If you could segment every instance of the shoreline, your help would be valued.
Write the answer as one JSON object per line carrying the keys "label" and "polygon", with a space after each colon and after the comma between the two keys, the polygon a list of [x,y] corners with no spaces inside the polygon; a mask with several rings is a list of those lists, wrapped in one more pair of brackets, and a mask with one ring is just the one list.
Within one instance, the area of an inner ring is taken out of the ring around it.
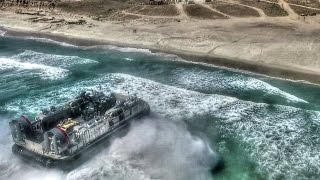
{"label": "shoreline", "polygon": [[316,73],[303,71],[286,67],[275,66],[264,63],[256,62],[249,61],[236,58],[231,58],[223,57],[218,55],[206,54],[199,52],[197,53],[174,49],[170,49],[161,47],[156,47],[145,45],[124,43],[115,41],[104,40],[99,40],[91,38],[86,38],[55,33],[49,32],[42,32],[30,31],[23,29],[11,28],[0,26],[0,30],[6,31],[5,36],[26,37],[42,38],[49,39],[55,41],[64,43],[68,43],[72,45],[81,46],[99,46],[108,45],[120,47],[125,47],[150,50],[153,53],[163,53],[175,55],[191,63],[200,63],[204,65],[212,65],[217,66],[222,68],[226,68],[231,70],[257,74],[258,75],[265,76],[277,79],[286,80],[291,80],[295,82],[314,85],[320,85],[320,73]]}

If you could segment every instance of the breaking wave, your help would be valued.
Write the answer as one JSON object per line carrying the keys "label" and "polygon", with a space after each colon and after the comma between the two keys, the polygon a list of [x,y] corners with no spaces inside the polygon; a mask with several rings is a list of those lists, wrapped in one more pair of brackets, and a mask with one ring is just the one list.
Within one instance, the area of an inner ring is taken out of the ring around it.
{"label": "breaking wave", "polygon": [[147,54],[154,54],[148,49],[137,48],[125,47],[121,47],[110,45],[106,45],[108,46],[101,46],[99,47],[104,47],[111,50],[115,50],[123,52],[135,52]]}
{"label": "breaking wave", "polygon": [[[111,46],[77,46],[48,39],[27,37],[34,40],[64,46],[63,48],[53,46],[60,52],[82,53],[102,61],[101,67],[95,66],[98,62],[92,59],[66,55],[50,54],[28,50],[11,57],[0,57],[0,88],[1,100],[0,114],[9,114],[18,116],[22,113],[32,116],[42,109],[55,105],[61,105],[84,89],[99,89],[100,83],[105,94],[113,91],[125,94],[137,94],[149,103],[152,111],[151,116],[131,123],[129,132],[124,136],[112,138],[108,147],[72,171],[51,170],[23,163],[11,153],[11,140],[8,125],[9,118],[0,116],[0,179],[16,180],[21,179],[56,179],[60,180],[122,179],[211,179],[209,169],[217,160],[216,151],[221,152],[223,157],[230,156],[226,163],[226,170],[221,174],[223,179],[226,172],[232,174],[230,180],[242,177],[254,178],[261,175],[267,179],[318,179],[320,172],[320,137],[320,111],[303,109],[308,102],[269,83],[241,73],[234,73],[216,68],[208,68],[178,63],[158,63],[163,60],[181,60],[177,56],[161,53],[155,53],[148,49],[126,48]],[[14,53],[22,49],[26,49],[29,44],[25,42],[14,47],[6,43],[4,55]],[[121,73],[108,73],[110,72],[123,72],[154,79],[150,80]],[[189,132],[201,128],[201,138]],[[238,163],[238,153],[248,162]],[[46,80],[57,80],[64,79],[67,81],[37,81],[39,77]],[[233,147],[235,152],[228,153]],[[112,61],[103,61],[109,57]],[[293,90],[298,92],[302,91],[298,88]],[[133,67],[127,68],[128,63]],[[148,64],[147,60],[154,61]],[[85,75],[85,80],[80,78]]]}
{"label": "breaking wave", "polygon": [[130,58],[124,58],[125,60],[130,61],[134,61],[134,59]]}
{"label": "breaking wave", "polygon": [[[245,144],[245,151],[251,160],[257,163],[259,172],[263,174],[267,173],[270,179],[284,178],[289,179],[312,179],[320,173],[320,160],[318,144],[320,144],[320,139],[314,135],[319,134],[320,124],[320,111],[307,111],[297,108],[280,105],[271,106],[267,104],[244,101],[231,97],[213,94],[206,94],[170,86],[149,80],[124,74],[113,73],[93,80],[80,82],[56,92],[50,92],[46,94],[9,103],[5,107],[8,111],[13,110],[18,112],[22,109],[35,112],[41,108],[60,103],[71,97],[81,89],[88,89],[97,88],[100,83],[104,92],[114,91],[122,93],[135,93],[146,100],[150,105],[153,112],[159,114],[161,118],[170,120],[169,128],[171,123],[185,119],[193,123],[202,123],[197,119],[193,119],[199,115],[209,115],[224,133],[223,135]],[[106,152],[91,162],[95,166],[81,167],[79,172],[88,173],[93,176],[96,172],[110,174],[109,170],[118,167],[114,164],[119,163],[116,159],[123,159],[118,166],[133,173],[133,177],[142,178],[176,178],[177,173],[173,173],[166,169],[162,169],[161,163],[159,159],[154,160],[155,164],[149,165],[143,164],[153,160],[154,155],[148,154],[148,149],[157,149],[145,147],[159,146],[158,155],[162,153],[161,144],[153,143],[143,138],[140,132],[143,126],[144,132],[151,139],[155,137],[162,139],[161,134],[154,135],[157,131],[148,133],[148,129],[162,130],[167,128],[162,126],[160,121],[150,125],[147,120],[143,125],[136,124],[126,137],[116,140]],[[188,148],[191,152],[201,152],[190,147],[194,144],[200,147],[204,147],[206,143],[186,134],[179,136],[180,131],[174,136],[169,132],[173,130],[163,133],[168,135],[167,143],[172,144],[180,139],[171,142],[169,138],[182,137],[187,138],[189,143]],[[168,157],[173,157],[180,153],[179,147],[185,150],[186,146],[181,145],[175,150],[168,148]],[[68,175],[68,179],[75,179],[79,177],[74,171]],[[134,166],[143,171],[142,175],[137,170],[129,170]],[[158,169],[161,173],[152,172],[152,168]],[[182,175],[189,173],[184,171],[181,174],[181,178],[188,178]],[[130,143],[131,139],[139,139],[133,142],[135,146]],[[124,162],[130,160],[129,166]],[[147,153],[140,156],[139,152]],[[175,172],[181,170],[173,168]],[[203,178],[193,176],[189,176],[193,178]],[[181,163],[185,160],[182,156]],[[131,131],[138,134],[130,134]],[[182,164],[176,167],[184,167]],[[134,159],[135,155],[140,158]],[[143,140],[144,144],[139,145]],[[100,158],[105,156],[109,158]],[[280,91],[279,93],[286,94]]]}
{"label": "breaking wave", "polygon": [[[320,138],[315,138],[314,134],[320,133],[320,112],[316,111],[307,111],[291,107],[279,105],[270,107],[270,105],[262,103],[255,103],[247,101],[242,101],[235,98],[211,94],[209,95],[167,86],[147,80],[126,75],[118,74],[116,75],[123,79],[121,84],[115,90],[129,89],[129,91],[136,92],[141,96],[146,97],[157,112],[173,118],[180,116],[192,117],[196,115],[212,114],[210,115],[219,119],[220,128],[226,135],[246,144],[250,147],[246,150],[252,160],[258,164],[258,170],[262,173],[267,172],[271,179],[283,178],[287,179],[312,179],[316,178],[320,171],[320,157],[318,153],[319,149],[316,144],[320,144]],[[192,123],[201,123],[196,121]]]}
{"label": "breaking wave", "polygon": [[0,58],[0,70],[12,70],[20,72],[26,70],[32,70],[36,71],[34,72],[33,73],[41,76],[42,78],[47,79],[53,80],[62,79],[68,75],[68,70],[57,67],[47,66],[42,64],[38,64],[25,62],[20,62],[16,60],[8,58]]}
{"label": "breaking wave", "polygon": [[219,91],[228,91],[241,92],[241,94],[249,94],[255,92],[260,92],[264,98],[268,98],[277,97],[285,99],[287,103],[309,103],[302,99],[281,90],[280,89],[260,80],[250,77],[246,77],[242,75],[234,76],[230,76],[226,75],[223,71],[209,72],[211,71],[199,70],[197,69],[190,72],[181,67],[175,74],[174,78],[175,82],[188,88],[193,88],[200,89],[203,91],[210,91],[214,90]]}
{"label": "breaking wave", "polygon": [[13,56],[13,58],[23,62],[36,63],[45,64],[45,65],[61,67],[65,68],[79,64],[88,64],[97,63],[99,62],[89,59],[83,58],[76,56],[59,55],[53,54],[47,54],[28,50],[25,51],[17,55]]}
{"label": "breaking wave", "polygon": [[215,162],[216,158],[215,154],[211,148],[204,141],[197,137],[191,135],[182,124],[178,124],[162,119],[144,119],[143,122],[134,122],[131,126],[129,133],[125,136],[114,140],[109,148],[105,150],[88,163],[68,174],[67,179],[71,180],[101,179],[105,178],[120,179],[166,179],[171,180],[200,179],[209,179],[210,165]]}
{"label": "breaking wave", "polygon": [[[316,178],[320,171],[320,162],[319,149],[316,145],[320,143],[320,138],[315,138],[314,134],[320,134],[320,112],[316,111],[307,111],[287,106],[279,105],[270,107],[270,105],[262,103],[255,103],[225,96],[210,94],[209,95],[156,83],[152,81],[121,74],[113,74],[118,78],[122,79],[121,83],[114,86],[113,90],[125,93],[124,89],[130,92],[135,92],[140,96],[146,98],[151,105],[151,109],[171,119],[175,119],[179,117],[184,117],[188,119],[197,115],[202,115],[209,114],[213,117],[218,118],[218,125],[225,134],[227,136],[247,145],[249,149],[245,149],[251,159],[258,164],[258,169],[262,174],[267,173],[271,179],[283,178],[288,179],[312,179]],[[192,123],[200,123],[194,118]]]}
{"label": "breaking wave", "polygon": [[[314,138],[314,132],[310,132],[311,128],[319,129],[319,112],[311,111],[304,111],[300,109],[286,106],[275,106],[270,109],[268,104],[248,102],[225,96],[210,94],[204,94],[193,91],[178,88],[165,85],[152,81],[123,74],[112,74],[95,80],[83,82],[70,88],[71,92],[75,92],[77,88],[81,87],[90,89],[95,87],[98,84],[103,84],[106,91],[115,91],[123,93],[129,92],[138,94],[149,102],[152,110],[164,117],[173,120],[184,118],[189,119],[196,115],[211,114],[212,117],[217,117],[222,128],[227,135],[236,139],[241,142],[248,144],[249,148],[246,150],[252,160],[258,164],[258,168],[262,173],[267,172],[271,178],[284,177],[291,179],[295,177],[302,177],[303,171],[308,171],[309,168],[314,170],[310,172],[319,172],[320,162],[319,156],[315,156],[318,152],[318,148],[307,148],[313,144],[320,144],[320,138]],[[43,105],[50,100],[45,98],[43,103],[39,102],[39,106]],[[199,123],[195,119],[193,123]],[[302,156],[306,158],[297,158]],[[304,166],[308,165],[308,168]],[[52,98],[51,100],[56,101]]]}
{"label": "breaking wave", "polygon": [[[11,142],[9,130],[1,131],[1,135],[0,140],[3,146],[1,146],[0,165],[1,169],[6,174],[0,174],[0,178],[12,180],[23,179],[37,180],[50,179],[84,180],[97,179],[134,179],[138,180],[153,179],[183,180],[194,179],[204,180],[210,178],[210,170],[211,166],[217,163],[217,156],[208,143],[200,138],[190,134],[183,123],[177,123],[156,117],[152,118],[149,118],[133,122],[127,135],[123,137],[114,137],[110,146],[94,156],[84,164],[70,172],[65,172],[53,169],[51,170],[36,166],[31,166],[22,162],[11,153]],[[2,122],[1,129],[8,128],[7,120]]]}
{"label": "breaking wave", "polygon": [[264,82],[253,78],[249,78],[248,80],[243,83],[238,83],[234,81],[231,84],[231,85],[236,86],[240,89],[249,90],[260,90],[265,93],[265,96],[272,95],[281,97],[287,99],[287,102],[290,103],[308,103],[308,102],[302,99],[283,91],[278,88],[275,87],[270,85],[270,84]]}
{"label": "breaking wave", "polygon": [[57,44],[58,45],[68,47],[80,47],[69,43],[58,41],[53,40],[48,38],[44,38],[29,36],[25,37],[24,37],[21,39],[32,40],[45,43]]}
{"label": "breaking wave", "polygon": [[[135,56],[135,54],[143,57],[144,56],[152,56],[152,58],[147,58],[151,60],[152,59],[155,57],[161,57],[161,61],[162,60],[167,61],[179,61],[187,63],[193,63],[185,60],[176,55],[172,54],[165,53],[161,52],[153,52],[149,49],[140,48],[122,47],[111,45],[99,45],[95,46],[84,46],[80,48],[85,50],[90,49],[101,49],[109,51],[116,51],[124,53],[130,53],[130,56]],[[157,59],[157,61],[160,60],[160,59]],[[131,57],[128,59],[132,59]],[[125,58],[125,60],[129,60],[127,59]]]}
{"label": "breaking wave", "polygon": [[89,59],[83,58],[76,56],[71,56],[51,54],[47,54],[28,50],[9,58],[0,58],[0,70],[6,70],[4,71],[12,70],[20,72],[26,70],[35,70],[29,73],[38,75],[44,79],[55,80],[62,79],[69,75],[69,71],[67,68],[77,65],[86,64],[94,64],[99,62]]}
{"label": "breaking wave", "polygon": [[0,30],[0,36],[4,37],[7,32],[5,31]]}

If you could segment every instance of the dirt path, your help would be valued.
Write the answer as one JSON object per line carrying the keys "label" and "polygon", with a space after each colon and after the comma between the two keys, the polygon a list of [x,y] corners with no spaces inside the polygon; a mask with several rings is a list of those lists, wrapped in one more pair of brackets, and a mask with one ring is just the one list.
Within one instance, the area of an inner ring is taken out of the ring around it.
{"label": "dirt path", "polygon": [[189,19],[190,18],[185,12],[183,8],[183,5],[180,3],[176,3],[176,7],[179,13],[179,18],[182,19]]}
{"label": "dirt path", "polygon": [[132,13],[124,11],[122,11],[121,14],[127,15],[131,15],[136,16],[148,18],[160,18],[164,19],[162,18],[169,19],[179,19],[179,16],[155,16],[147,15]]}
{"label": "dirt path", "polygon": [[[308,8],[306,9],[320,10],[320,8],[317,8],[305,6],[297,4],[289,3],[287,4],[299,7]],[[319,4],[320,2],[320,0],[319,0]]]}
{"label": "dirt path", "polygon": [[299,15],[295,13],[295,11],[291,8],[289,4],[283,0],[279,0],[278,5],[279,3],[280,7],[284,9],[288,14],[289,18],[293,18],[295,19],[299,18]]}
{"label": "dirt path", "polygon": [[234,17],[227,14],[221,12],[213,8],[207,4],[201,3],[198,4],[202,6],[205,8],[210,9],[210,10],[216,12],[214,13],[218,13],[229,18],[230,18]]}
{"label": "dirt path", "polygon": [[252,6],[242,4],[234,1],[222,0],[221,1],[229,4],[233,4],[242,6],[250,8],[255,10],[259,13],[260,17],[264,17],[263,18],[267,17],[263,10]]}

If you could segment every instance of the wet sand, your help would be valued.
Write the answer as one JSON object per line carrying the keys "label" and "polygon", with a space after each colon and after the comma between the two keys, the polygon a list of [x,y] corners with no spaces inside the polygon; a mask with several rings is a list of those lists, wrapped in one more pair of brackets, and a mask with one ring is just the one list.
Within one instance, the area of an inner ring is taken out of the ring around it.
{"label": "wet sand", "polygon": [[[153,52],[162,52],[177,55],[188,61],[201,62],[243,70],[266,75],[288,79],[305,81],[320,84],[320,17],[314,17],[314,19],[305,21],[297,19],[283,18],[241,18],[226,20],[184,20],[180,22],[167,22],[155,23],[140,21],[127,21],[123,22],[107,21],[95,21],[87,17],[82,17],[89,23],[85,25],[73,25],[41,23],[34,23],[25,20],[33,16],[25,15],[20,15],[7,11],[0,11],[0,26],[7,31],[6,35],[19,36],[31,36],[48,38],[73,44],[86,46],[99,45],[112,45],[126,47],[144,48],[149,49]],[[67,17],[63,14],[55,14],[55,17]]]}

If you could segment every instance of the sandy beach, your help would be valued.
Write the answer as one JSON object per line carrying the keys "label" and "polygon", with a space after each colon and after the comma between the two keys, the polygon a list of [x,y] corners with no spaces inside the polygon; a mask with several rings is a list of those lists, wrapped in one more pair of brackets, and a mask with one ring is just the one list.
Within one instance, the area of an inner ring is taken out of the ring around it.
{"label": "sandy beach", "polygon": [[30,35],[38,37],[46,37],[57,40],[79,44],[80,41],[86,45],[111,44],[118,46],[124,46],[149,49],[153,51],[158,51],[177,55],[187,60],[198,62],[210,63],[215,65],[228,67],[287,79],[307,81],[313,83],[320,84],[320,15],[305,18],[298,16],[274,17],[257,17],[207,20],[184,18],[178,21],[174,19],[162,22],[160,21],[137,20],[125,21],[96,21],[89,17],[59,12],[48,14],[45,17],[53,17],[57,19],[61,18],[70,20],[81,19],[85,20],[87,23],[83,25],[69,24],[60,24],[41,22],[33,23],[29,19],[36,16],[19,14],[9,11],[0,10],[0,26],[6,31],[10,31],[5,35]]}

